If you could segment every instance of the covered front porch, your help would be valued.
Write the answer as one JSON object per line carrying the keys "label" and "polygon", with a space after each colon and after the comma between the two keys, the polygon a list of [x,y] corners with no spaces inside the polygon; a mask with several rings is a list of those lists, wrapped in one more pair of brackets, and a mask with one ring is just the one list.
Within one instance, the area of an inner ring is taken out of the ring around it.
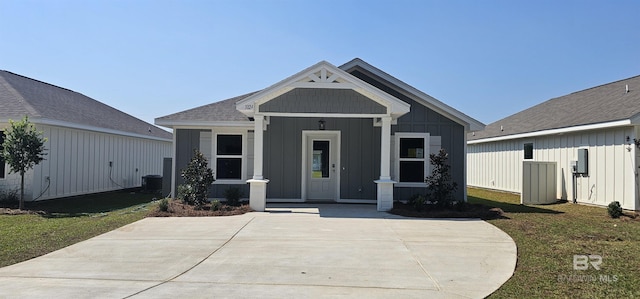
{"label": "covered front porch", "polygon": [[409,104],[379,90],[326,62],[321,62],[273,86],[237,102],[236,109],[253,119],[253,176],[247,181],[250,185],[249,199],[251,207],[257,211],[265,211],[266,202],[289,201],[376,202],[378,212],[392,209],[394,182],[391,176],[391,127],[395,120],[409,111]]}

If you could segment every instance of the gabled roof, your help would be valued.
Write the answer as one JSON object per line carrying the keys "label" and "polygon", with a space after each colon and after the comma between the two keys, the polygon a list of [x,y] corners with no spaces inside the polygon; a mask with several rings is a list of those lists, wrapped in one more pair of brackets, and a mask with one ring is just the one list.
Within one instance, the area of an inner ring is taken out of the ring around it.
{"label": "gabled roof", "polygon": [[535,134],[542,135],[546,134],[548,130],[561,131],[578,130],[608,126],[626,125],[638,122],[640,114],[640,76],[637,76],[606,84],[554,98],[490,124],[484,130],[468,136],[469,141],[476,140],[489,139],[494,140],[524,137]]}
{"label": "gabled roof", "polygon": [[473,131],[482,130],[485,126],[484,124],[455,109],[427,94],[400,80],[377,68],[371,65],[359,58],[356,58],[339,67],[348,72],[350,72],[354,69],[360,68],[392,85],[411,98],[416,101],[439,113],[444,115],[457,122],[465,126],[466,130]]}
{"label": "gabled roof", "polygon": [[385,81],[420,103],[442,114],[463,125],[469,130],[479,130],[484,128],[484,124],[447,105],[374,67],[360,59],[357,58],[337,68],[324,60],[263,90],[241,96],[161,117],[155,120],[156,124],[169,127],[178,126],[219,125],[230,125],[235,122],[240,125],[246,125],[252,115],[250,111],[256,108],[252,104],[264,102],[283,94],[292,88],[311,88],[324,85],[325,88],[350,88],[386,106],[391,108],[391,114],[400,115],[406,113],[405,109],[409,108],[408,104],[350,74],[353,69],[357,67],[366,71]]}
{"label": "gabled roof", "polygon": [[2,108],[0,112],[0,121],[5,121],[9,119],[18,120],[26,116],[34,123],[57,125],[101,131],[118,132],[134,136],[164,139],[171,139],[171,133],[100,102],[74,91],[9,72],[0,70],[0,101]]}
{"label": "gabled roof", "polygon": [[380,104],[387,107],[388,114],[394,117],[398,117],[410,111],[410,105],[382,91],[335,66],[325,61],[320,62],[242,100],[238,101],[237,105],[237,109],[247,115],[252,117],[258,106],[290,91],[296,88],[315,88],[338,89],[346,89],[355,91]]}

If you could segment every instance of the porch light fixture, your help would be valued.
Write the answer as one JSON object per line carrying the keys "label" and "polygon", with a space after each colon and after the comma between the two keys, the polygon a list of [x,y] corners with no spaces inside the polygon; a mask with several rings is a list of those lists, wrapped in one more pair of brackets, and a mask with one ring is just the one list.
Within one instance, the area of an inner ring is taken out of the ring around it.
{"label": "porch light fixture", "polygon": [[321,118],[318,122],[318,126],[319,130],[325,130],[325,121],[322,119]]}

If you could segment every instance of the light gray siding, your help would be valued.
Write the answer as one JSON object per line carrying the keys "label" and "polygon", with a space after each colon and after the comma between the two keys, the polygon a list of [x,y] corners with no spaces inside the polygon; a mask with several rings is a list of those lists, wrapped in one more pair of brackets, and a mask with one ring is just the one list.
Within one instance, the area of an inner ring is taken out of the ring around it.
{"label": "light gray siding", "polygon": [[385,114],[387,108],[352,90],[334,89],[319,89],[297,88],[275,98],[266,103],[260,105],[259,110],[263,112],[311,113],[340,113],[363,114]]}

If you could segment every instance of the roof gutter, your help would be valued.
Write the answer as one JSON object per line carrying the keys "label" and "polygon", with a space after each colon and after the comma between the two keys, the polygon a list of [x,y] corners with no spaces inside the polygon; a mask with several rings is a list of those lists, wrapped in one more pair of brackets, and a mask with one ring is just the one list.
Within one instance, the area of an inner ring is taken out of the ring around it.
{"label": "roof gutter", "polygon": [[601,129],[631,125],[639,123],[637,121],[633,121],[630,119],[626,119],[617,121],[602,123],[583,125],[563,128],[544,130],[540,131],[523,133],[503,136],[486,138],[474,140],[468,140],[466,144],[475,144],[508,140],[526,138],[549,135],[561,135],[566,133],[570,133],[588,130],[592,130]]}
{"label": "roof gutter", "polygon": [[[62,121],[56,120],[37,118],[29,118],[30,122],[35,124],[55,126],[64,127],[75,129],[91,131],[102,133],[119,135],[131,137],[148,139],[153,140],[170,142],[173,140],[170,138],[164,138],[129,132],[117,130],[85,125]],[[8,123],[10,119],[0,119],[0,123]],[[155,129],[160,130],[160,128],[154,127]]]}

